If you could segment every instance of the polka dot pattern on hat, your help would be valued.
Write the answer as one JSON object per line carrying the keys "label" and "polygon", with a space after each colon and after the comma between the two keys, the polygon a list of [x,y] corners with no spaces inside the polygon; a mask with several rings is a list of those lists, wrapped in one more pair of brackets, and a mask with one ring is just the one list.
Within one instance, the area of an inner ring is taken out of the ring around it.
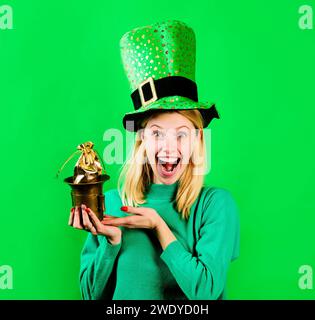
{"label": "polka dot pattern on hat", "polygon": [[168,76],[183,76],[195,81],[196,44],[195,35],[193,30],[183,22],[176,20],[169,20],[158,23],[148,26],[136,28],[124,34],[120,41],[121,55],[125,72],[129,81],[131,93],[137,89],[140,83],[147,79],[148,77],[152,77],[156,80]]}

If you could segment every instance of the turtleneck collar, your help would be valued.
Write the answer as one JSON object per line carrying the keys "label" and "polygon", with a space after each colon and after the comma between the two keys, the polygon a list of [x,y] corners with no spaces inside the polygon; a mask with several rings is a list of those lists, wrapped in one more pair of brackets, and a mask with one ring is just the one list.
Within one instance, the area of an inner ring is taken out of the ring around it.
{"label": "turtleneck collar", "polygon": [[171,184],[160,184],[152,183],[148,186],[146,194],[147,199],[158,200],[166,200],[170,201],[175,199],[177,190],[179,183],[177,180],[175,183]]}

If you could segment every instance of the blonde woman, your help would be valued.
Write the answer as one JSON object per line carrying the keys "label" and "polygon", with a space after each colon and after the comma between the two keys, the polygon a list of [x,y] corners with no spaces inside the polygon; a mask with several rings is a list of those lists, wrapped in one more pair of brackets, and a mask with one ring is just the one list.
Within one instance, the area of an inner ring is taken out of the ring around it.
{"label": "blonde woman", "polygon": [[[204,137],[204,131],[213,118],[220,118],[213,103],[198,102],[196,84],[194,80],[194,64],[195,40],[193,30],[181,21],[169,20],[164,22],[134,29],[123,36],[120,43],[125,70],[131,85],[131,96],[135,109],[124,116],[123,122],[125,129],[136,132],[135,144],[131,155],[122,168],[117,188],[105,192],[106,214],[101,222],[89,208],[84,205],[72,209],[68,223],[76,228],[89,231],[81,256],[80,275],[81,294],[83,299],[111,299],[115,300],[148,299],[191,299],[226,299],[226,281],[229,264],[239,256],[239,222],[237,206],[229,190],[204,185],[205,166],[207,161]],[[133,63],[140,51],[144,58],[154,49],[160,53],[155,54],[152,68]]]}

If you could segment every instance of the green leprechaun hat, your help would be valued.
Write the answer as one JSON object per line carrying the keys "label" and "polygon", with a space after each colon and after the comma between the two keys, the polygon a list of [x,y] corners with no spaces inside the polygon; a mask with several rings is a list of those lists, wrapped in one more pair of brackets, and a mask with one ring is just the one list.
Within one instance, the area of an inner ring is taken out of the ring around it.
{"label": "green leprechaun hat", "polygon": [[196,45],[195,34],[192,28],[183,22],[176,20],[168,20],[150,25],[136,28],[124,34],[120,41],[120,46],[122,61],[130,86],[131,96],[135,110],[124,115],[123,122],[124,128],[130,131],[134,131],[138,130],[138,122],[146,115],[155,111],[172,110],[198,109],[201,113],[203,117],[204,127],[207,127],[213,118],[220,118],[214,103],[210,102],[198,102],[197,86],[195,79]]}

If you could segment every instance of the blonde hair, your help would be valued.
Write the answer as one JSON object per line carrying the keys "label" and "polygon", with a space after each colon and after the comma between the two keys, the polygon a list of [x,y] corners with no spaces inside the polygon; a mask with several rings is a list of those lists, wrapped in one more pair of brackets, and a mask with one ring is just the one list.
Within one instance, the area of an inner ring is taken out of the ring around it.
{"label": "blonde hair", "polygon": [[[187,166],[179,179],[179,183],[176,196],[176,209],[182,215],[182,219],[188,219],[191,207],[198,196],[203,186],[204,180],[204,172],[206,160],[205,145],[203,131],[203,121],[199,110],[173,110],[164,112],[176,112],[184,116],[193,123],[194,127],[200,130],[200,138],[193,149],[191,157]],[[146,158],[145,146],[140,137],[141,130],[137,130],[136,139],[134,147],[131,151],[131,156],[125,162],[122,167],[118,180],[118,190],[124,206],[137,206],[145,203],[145,193],[147,186],[153,183],[153,172],[151,167]],[[152,114],[141,120],[140,128],[144,128],[150,119],[151,119],[157,114]]]}

